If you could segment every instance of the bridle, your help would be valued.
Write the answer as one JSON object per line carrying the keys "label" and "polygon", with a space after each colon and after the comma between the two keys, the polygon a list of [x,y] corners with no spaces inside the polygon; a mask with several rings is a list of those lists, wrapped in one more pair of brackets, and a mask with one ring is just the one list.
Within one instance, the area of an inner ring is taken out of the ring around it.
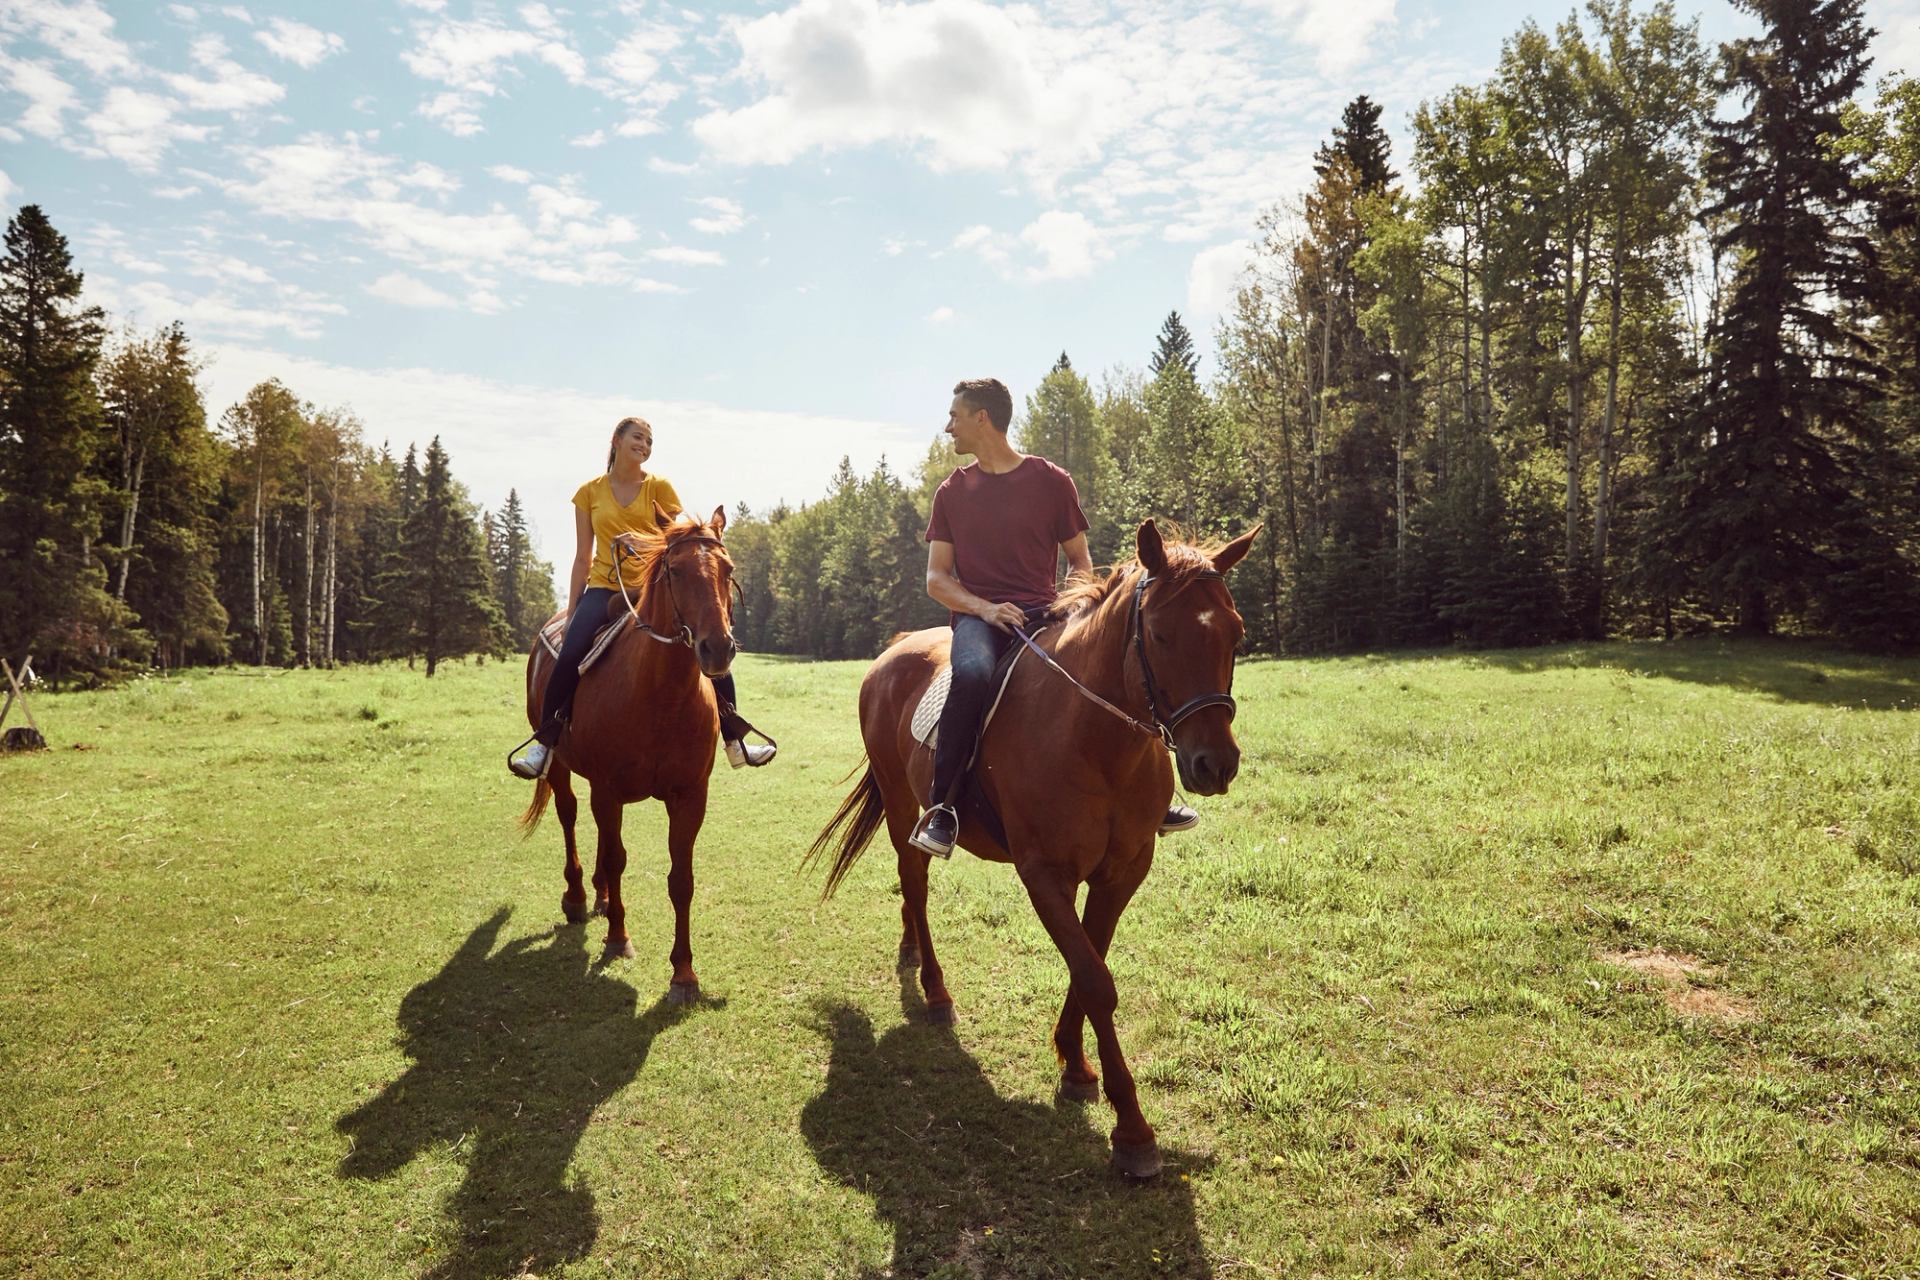
{"label": "bridle", "polygon": [[[1229,689],[1225,692],[1201,694],[1185,702],[1170,715],[1163,715],[1160,709],[1163,700],[1146,652],[1143,617],[1146,588],[1158,579],[1150,575],[1143,577],[1135,586],[1130,606],[1129,629],[1136,654],[1140,663],[1151,723],[1144,722],[1089,689],[1036,644],[1022,627],[1013,629],[1020,640],[1048,666],[1068,680],[1080,693],[1133,728],[1151,737],[1157,737],[1169,752],[1174,751],[1173,730],[1188,717],[1211,706],[1225,706],[1231,721],[1237,710],[1237,703],[1231,693],[1231,670],[1229,676]],[[1191,575],[1191,579],[1224,581],[1224,574],[1209,568]]]}
{"label": "bridle", "polygon": [[[691,650],[695,647],[695,637],[680,608],[674,586],[674,573],[671,555],[683,546],[696,545],[711,545],[725,551],[724,543],[718,536],[707,534],[680,536],[661,550],[662,570],[666,578],[669,598],[678,634],[667,634],[657,631],[640,619],[634,600],[628,595],[625,578],[619,564],[622,557],[637,555],[618,542],[614,542],[615,577],[634,628],[655,641],[668,644],[683,644]],[[738,582],[729,580],[734,596],[743,599]],[[732,602],[730,598],[728,612],[731,624]]]}
{"label": "bridle", "polygon": [[[1170,714],[1161,712],[1162,697],[1148,657],[1144,636],[1144,601],[1147,588],[1157,580],[1154,576],[1144,576],[1134,589],[1130,621],[1136,653],[1141,667],[1150,716],[1170,750],[1173,731],[1188,717],[1209,707],[1225,706],[1230,722],[1237,712],[1237,703],[1231,693],[1231,666],[1229,670],[1229,685],[1227,691],[1200,694],[1183,703]],[[1192,579],[1224,581],[1224,575],[1216,570],[1208,569],[1192,575]]]}

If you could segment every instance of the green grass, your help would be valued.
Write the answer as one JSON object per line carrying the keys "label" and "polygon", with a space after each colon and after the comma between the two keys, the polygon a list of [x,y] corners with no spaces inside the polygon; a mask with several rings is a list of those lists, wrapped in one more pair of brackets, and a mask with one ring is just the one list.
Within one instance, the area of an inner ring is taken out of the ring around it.
{"label": "green grass", "polygon": [[[829,904],[795,866],[856,764],[855,663],[742,662],[747,709],[783,743],[774,768],[718,774],[696,862],[695,955],[708,1000],[668,1009],[664,821],[654,805],[630,811],[628,901],[638,959],[598,965],[604,922],[559,929],[560,844],[552,818],[524,845],[511,827],[529,792],[501,764],[522,731],[515,666],[277,674],[201,673],[34,701],[53,751],[0,760],[0,1269],[14,1275],[855,1276],[982,1275],[1913,1276],[1920,1250],[1920,667],[1800,647],[1693,644],[1243,664],[1240,779],[1194,834],[1168,839],[1114,946],[1121,1030],[1169,1165],[1157,1185],[1125,1186],[1105,1169],[1108,1109],[1054,1105],[1049,1031],[1066,975],[1010,871],[964,858],[934,868],[933,927],[962,1018],[951,1033],[921,1025],[892,968],[900,907],[890,855],[876,849]],[[1698,961],[1674,985],[1602,958],[1655,948]]]}

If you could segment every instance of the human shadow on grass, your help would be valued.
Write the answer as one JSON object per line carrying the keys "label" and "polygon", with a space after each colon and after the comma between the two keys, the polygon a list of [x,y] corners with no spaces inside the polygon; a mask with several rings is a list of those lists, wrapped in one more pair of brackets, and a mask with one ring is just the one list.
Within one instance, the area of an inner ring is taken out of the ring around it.
{"label": "human shadow on grass", "polygon": [[1111,1108],[1068,1103],[1049,1105],[1000,1098],[951,1028],[928,1027],[911,974],[903,978],[902,1004],[907,1020],[876,1037],[866,1013],[845,1004],[822,1004],[817,1011],[831,1046],[826,1088],[802,1109],[801,1129],[821,1167],[836,1180],[873,1200],[876,1214],[894,1230],[894,1256],[867,1276],[1207,1276],[1213,1272],[1198,1231],[1188,1174],[1207,1163],[1185,1152],[1163,1149],[1166,1170],[1152,1184],[1130,1184],[1107,1166]]}
{"label": "human shadow on grass", "polygon": [[540,1272],[589,1253],[600,1225],[592,1192],[579,1180],[566,1178],[571,1156],[596,1108],[636,1077],[656,1035],[686,1016],[690,1007],[658,1003],[636,1018],[636,991],[589,961],[585,928],[567,925],[492,949],[511,911],[505,907],[475,929],[440,972],[408,992],[399,1009],[401,1044],[414,1063],[375,1098],[337,1120],[336,1128],[353,1142],[338,1171],[343,1178],[376,1179],[390,1176],[432,1146],[450,1143],[468,1173],[448,1204],[456,1223],[450,1251],[428,1274],[447,1280]]}
{"label": "human shadow on grass", "polygon": [[1893,710],[1920,710],[1920,664],[1910,659],[1884,658],[1789,638],[1741,639],[1703,637],[1659,643],[1558,646],[1542,650],[1475,653],[1471,660],[1480,665],[1523,674],[1564,671],[1571,667],[1613,667],[1655,677],[1741,690],[1787,702]]}

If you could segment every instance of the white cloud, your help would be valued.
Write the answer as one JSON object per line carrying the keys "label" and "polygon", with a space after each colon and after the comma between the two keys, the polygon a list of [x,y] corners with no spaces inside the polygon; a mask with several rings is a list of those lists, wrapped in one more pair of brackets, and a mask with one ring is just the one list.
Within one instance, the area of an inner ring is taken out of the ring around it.
{"label": "white cloud", "polygon": [[1873,69],[1876,78],[1899,71],[1911,76],[1920,76],[1920,0],[1867,0],[1864,6],[1865,21],[1879,32],[1869,48],[1875,62]]}
{"label": "white cloud", "polygon": [[1096,264],[1113,256],[1105,235],[1080,213],[1051,210],[1040,216],[1020,232],[1020,239],[1041,255],[1041,262],[1033,271],[1039,279],[1056,279],[1082,276],[1091,273]]}
{"label": "white cloud", "polygon": [[308,70],[346,47],[345,42],[339,35],[282,17],[269,19],[268,30],[255,32],[255,38],[274,55]]}
{"label": "white cloud", "polygon": [[467,137],[483,132],[484,128],[477,111],[477,101],[473,95],[449,90],[421,103],[419,113],[456,136]]}
{"label": "white cloud", "polygon": [[689,225],[695,230],[706,234],[721,235],[730,234],[739,230],[745,225],[746,220],[742,206],[733,200],[722,197],[703,197],[693,201],[710,211],[709,216],[692,219]]}
{"label": "white cloud", "polygon": [[184,124],[174,119],[176,104],[168,99],[124,86],[110,88],[99,110],[86,120],[95,149],[141,171],[153,171],[175,141],[203,141],[210,132],[206,127]]}
{"label": "white cloud", "polygon": [[284,88],[269,78],[247,70],[231,59],[225,42],[218,34],[207,34],[196,39],[192,46],[192,60],[208,74],[206,80],[175,74],[164,76],[165,81],[181,98],[186,106],[195,110],[241,112],[279,101],[285,94]]}
{"label": "white cloud", "polygon": [[588,133],[570,139],[569,144],[574,147],[586,149],[596,148],[603,145],[607,139],[604,130],[595,130]]}
{"label": "white cloud", "polygon": [[71,62],[76,62],[99,78],[138,72],[138,66],[127,45],[114,34],[115,19],[95,0],[73,0],[69,4],[55,0],[10,0],[0,7],[0,32],[33,36]]}
{"label": "white cloud", "polygon": [[17,120],[20,127],[30,133],[49,140],[59,140],[65,133],[64,113],[73,107],[76,96],[74,90],[45,63],[11,58],[0,48],[0,74],[4,75],[9,88],[27,99],[27,107]]}
{"label": "white cloud", "polygon": [[721,254],[710,251],[678,246],[668,246],[648,251],[647,256],[651,260],[683,265],[704,266],[717,266],[724,265],[725,259]]}
{"label": "white cloud", "polygon": [[19,188],[4,171],[0,171],[0,205],[11,209],[15,202],[14,198],[19,192]]}
{"label": "white cloud", "polygon": [[298,340],[312,340],[321,336],[324,317],[345,314],[345,308],[327,298],[284,285],[273,297],[256,302],[244,300],[224,288],[201,294],[180,294],[160,280],[142,280],[122,290],[115,282],[90,273],[88,283],[90,292],[101,300],[115,316],[145,327],[180,320],[194,333],[258,340],[278,331]]}
{"label": "white cloud", "polygon": [[[570,83],[583,84],[589,79],[586,60],[567,42],[565,32],[556,24],[539,29],[515,28],[485,17],[469,21],[445,19],[415,25],[416,45],[402,53],[402,61],[418,77],[444,85],[446,89],[423,105],[420,112],[460,136],[470,136],[483,128],[477,111],[481,100],[501,94],[509,80],[520,75],[514,63],[529,57],[559,71]],[[523,18],[530,12],[551,17],[542,5],[523,8]]]}
{"label": "white cloud", "polygon": [[637,115],[621,123],[615,131],[618,136],[629,138],[636,138],[654,135],[663,131],[665,127],[652,118]]}
{"label": "white cloud", "polygon": [[403,273],[395,272],[382,276],[366,287],[366,292],[380,299],[410,308],[452,308],[458,305],[455,298],[425,282]]}
{"label": "white cloud", "polygon": [[955,316],[953,308],[946,306],[940,306],[926,316],[927,322],[936,325],[942,325],[951,322]]}
{"label": "white cloud", "polygon": [[699,168],[698,164],[676,162],[655,156],[648,159],[648,168],[653,172],[666,175],[684,175],[696,172]]}
{"label": "white cloud", "polygon": [[1370,45],[1375,36],[1391,29],[1395,22],[1396,0],[1251,0],[1255,7],[1266,9],[1283,22],[1292,24],[1291,32],[1297,40],[1315,50],[1320,71],[1329,75],[1349,71],[1367,60],[1372,52]]}
{"label": "white cloud", "polygon": [[490,176],[505,182],[518,185],[525,185],[531,182],[533,176],[529,171],[505,164],[489,166],[486,171]]}
{"label": "white cloud", "polygon": [[1246,268],[1254,256],[1254,245],[1244,240],[1215,245],[1196,254],[1189,269],[1186,311],[1190,323],[1197,331],[1230,309]]}

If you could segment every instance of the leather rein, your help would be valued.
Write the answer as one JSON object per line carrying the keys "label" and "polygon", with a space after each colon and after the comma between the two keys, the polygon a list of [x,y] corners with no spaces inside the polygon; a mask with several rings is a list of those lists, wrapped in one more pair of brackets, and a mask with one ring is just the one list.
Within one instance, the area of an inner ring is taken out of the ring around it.
{"label": "leather rein", "polygon": [[[1231,692],[1231,683],[1227,691],[1197,695],[1179,706],[1170,714],[1162,713],[1163,698],[1146,651],[1143,616],[1146,589],[1158,579],[1148,574],[1136,584],[1130,608],[1129,629],[1131,642],[1140,663],[1151,723],[1142,721],[1088,688],[1035,643],[1022,627],[1013,628],[1019,639],[1048,666],[1068,680],[1080,693],[1133,728],[1151,737],[1157,737],[1168,752],[1174,751],[1173,732],[1181,722],[1200,711],[1215,706],[1225,706],[1230,720],[1237,714],[1237,703]],[[1191,576],[1196,579],[1224,581],[1224,574],[1209,568]]]}

